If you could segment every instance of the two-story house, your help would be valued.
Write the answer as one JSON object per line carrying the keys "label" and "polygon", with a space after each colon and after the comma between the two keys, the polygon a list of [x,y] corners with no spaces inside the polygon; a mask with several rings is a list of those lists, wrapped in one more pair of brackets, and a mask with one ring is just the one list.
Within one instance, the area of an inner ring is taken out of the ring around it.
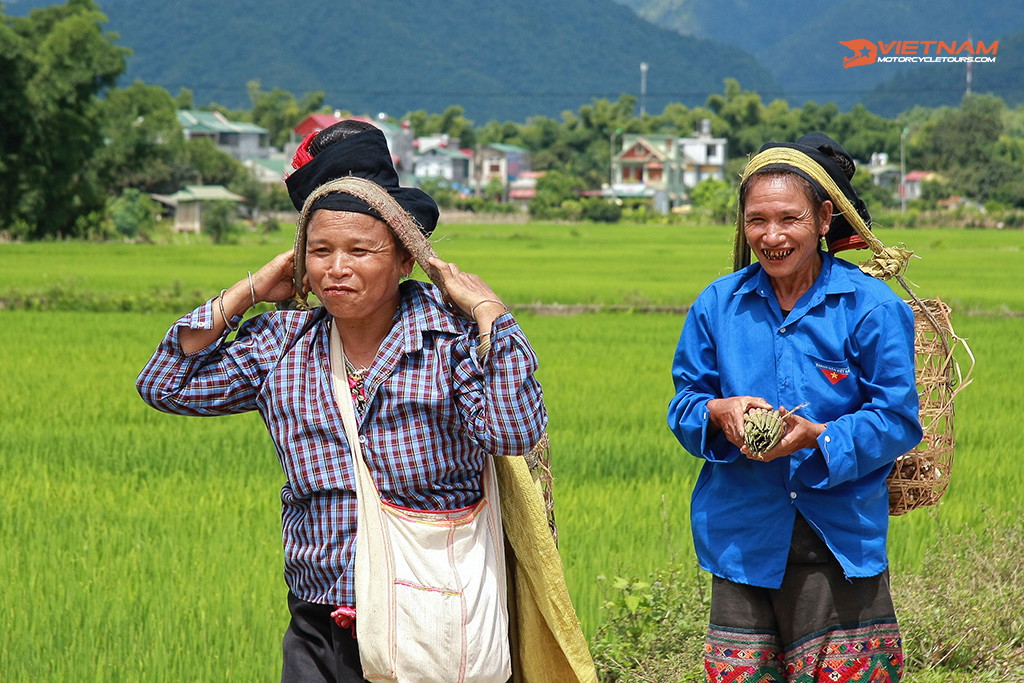
{"label": "two-story house", "polygon": [[458,189],[464,190],[468,188],[470,172],[471,154],[468,150],[463,150],[441,146],[436,146],[416,155],[414,163],[414,169],[417,179],[434,178],[442,178]]}
{"label": "two-story house", "polygon": [[667,211],[686,202],[688,191],[707,178],[724,180],[726,160],[726,139],[711,137],[710,122],[705,120],[700,129],[688,137],[660,134],[623,134],[620,139],[621,147],[611,158],[610,185],[605,194],[617,198],[652,198],[658,211]]}

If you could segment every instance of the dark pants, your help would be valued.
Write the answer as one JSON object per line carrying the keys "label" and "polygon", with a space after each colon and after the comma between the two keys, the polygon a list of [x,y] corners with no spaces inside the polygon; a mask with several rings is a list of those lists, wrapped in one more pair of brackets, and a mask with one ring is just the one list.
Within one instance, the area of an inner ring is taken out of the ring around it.
{"label": "dark pants", "polygon": [[289,592],[288,599],[291,620],[283,639],[283,660],[282,683],[306,683],[313,682],[364,683],[360,662],[357,643],[349,629],[339,628],[331,616],[332,607],[303,601]]}
{"label": "dark pants", "polygon": [[[869,578],[847,579],[840,564],[802,516],[797,516],[783,586],[774,590],[735,583],[719,577],[713,577],[711,615],[705,662],[707,680],[807,681],[838,680],[896,682],[902,674],[903,657],[899,630],[889,591],[888,572]],[[750,678],[735,678],[740,671],[751,672]]]}

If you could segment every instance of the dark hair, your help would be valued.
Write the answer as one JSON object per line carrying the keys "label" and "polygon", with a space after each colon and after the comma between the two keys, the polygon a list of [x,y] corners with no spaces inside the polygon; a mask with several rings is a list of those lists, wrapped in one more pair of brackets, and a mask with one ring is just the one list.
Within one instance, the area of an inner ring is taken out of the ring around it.
{"label": "dark hair", "polygon": [[332,125],[320,131],[308,146],[309,153],[314,157],[324,149],[339,141],[376,128],[373,124],[359,120],[347,119]]}

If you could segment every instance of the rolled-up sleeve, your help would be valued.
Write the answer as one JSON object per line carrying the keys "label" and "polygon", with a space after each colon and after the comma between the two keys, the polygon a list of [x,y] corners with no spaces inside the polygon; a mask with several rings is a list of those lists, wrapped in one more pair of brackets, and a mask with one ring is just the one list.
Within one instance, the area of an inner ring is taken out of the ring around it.
{"label": "rolled-up sleeve", "polygon": [[491,349],[482,360],[477,357],[477,343],[475,329],[457,341],[454,347],[456,399],[464,420],[482,447],[493,454],[503,456],[525,454],[540,440],[547,426],[547,415],[541,386],[535,376],[539,360],[521,328],[511,314],[505,313],[493,322],[490,339]]}
{"label": "rolled-up sleeve", "polygon": [[164,412],[183,415],[204,416],[233,414],[253,410],[258,389],[254,363],[247,358],[264,326],[256,319],[249,320],[239,331],[235,340],[228,345],[226,341],[227,332],[216,342],[192,354],[186,354],[181,346],[180,333],[182,329],[213,329],[213,301],[208,301],[173,324],[136,380],[136,387],[143,400],[152,407]]}

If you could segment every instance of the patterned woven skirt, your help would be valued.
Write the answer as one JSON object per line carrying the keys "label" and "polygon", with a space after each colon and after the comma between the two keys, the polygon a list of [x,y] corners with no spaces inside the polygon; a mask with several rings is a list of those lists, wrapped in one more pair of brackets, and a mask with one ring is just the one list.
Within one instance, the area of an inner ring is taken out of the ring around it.
{"label": "patterned woven skirt", "polygon": [[897,683],[903,674],[903,657],[900,633],[889,591],[888,572],[869,578],[847,579],[839,563],[802,517],[798,515],[783,585],[778,589],[768,589],[735,583],[718,577],[713,578],[711,620],[705,644],[705,670],[708,683]]}

